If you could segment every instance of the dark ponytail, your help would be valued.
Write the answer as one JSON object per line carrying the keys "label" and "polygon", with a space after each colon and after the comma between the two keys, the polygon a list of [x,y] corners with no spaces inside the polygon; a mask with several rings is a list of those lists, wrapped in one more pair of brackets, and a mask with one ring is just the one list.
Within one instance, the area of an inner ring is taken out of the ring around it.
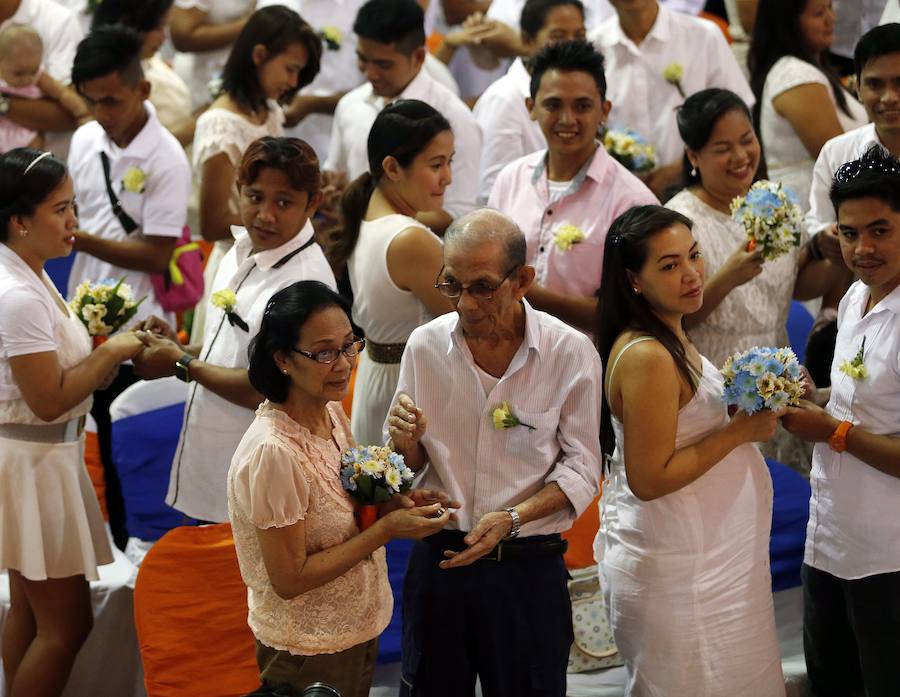
{"label": "dark ponytail", "polygon": [[326,234],[326,254],[337,277],[344,276],[346,264],[358,241],[360,226],[368,206],[369,200],[384,174],[383,163],[388,156],[393,157],[402,168],[407,168],[438,134],[452,129],[446,118],[432,107],[418,100],[398,100],[383,109],[376,118],[369,132],[367,143],[369,171],[355,179],[343,193],[340,206],[342,217],[342,226]]}
{"label": "dark ponytail", "polygon": [[[648,240],[660,231],[679,223],[692,229],[692,221],[678,212],[657,205],[646,205],[629,209],[615,220],[610,228],[605,242],[601,285],[597,294],[598,298],[597,323],[595,331],[597,349],[608,378],[609,374],[612,347],[624,331],[633,330],[654,337],[666,348],[671,355],[679,372],[694,392],[696,388],[696,376],[687,359],[684,346],[671,329],[657,316],[644,296],[634,293],[627,271],[638,274],[646,262]],[[611,455],[616,445],[608,397],[604,385],[600,433],[601,449],[605,455]]]}

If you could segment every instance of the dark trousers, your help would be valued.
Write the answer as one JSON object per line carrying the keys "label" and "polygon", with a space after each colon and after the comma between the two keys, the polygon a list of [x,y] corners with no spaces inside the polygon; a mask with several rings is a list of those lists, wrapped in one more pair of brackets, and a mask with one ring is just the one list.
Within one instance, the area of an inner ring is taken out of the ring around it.
{"label": "dark trousers", "polygon": [[462,568],[445,570],[438,567],[445,549],[463,549],[461,532],[446,531],[413,545],[404,586],[401,697],[469,697],[475,694],[476,676],[480,677],[484,697],[564,697],[566,693],[566,667],[573,636],[571,606],[567,588],[567,574],[561,554],[551,557],[495,561],[481,560]]}
{"label": "dark trousers", "polygon": [[900,697],[900,572],[880,574],[852,580],[844,580],[804,564],[802,571],[804,594],[804,647],[808,673],[814,697]]}
{"label": "dark trousers", "polygon": [[125,389],[140,379],[135,376],[132,365],[121,365],[117,376],[109,388],[95,392],[91,414],[96,422],[101,459],[103,464],[107,508],[109,515],[109,522],[115,544],[120,549],[124,550],[128,537],[125,516],[125,507],[120,483],[111,452],[111,420],[109,410],[110,405]]}

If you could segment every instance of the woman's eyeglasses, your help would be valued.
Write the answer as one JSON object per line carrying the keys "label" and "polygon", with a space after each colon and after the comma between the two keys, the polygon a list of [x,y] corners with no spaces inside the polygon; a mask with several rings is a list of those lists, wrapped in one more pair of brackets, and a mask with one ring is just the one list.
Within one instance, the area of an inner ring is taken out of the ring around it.
{"label": "woman's eyeglasses", "polygon": [[365,348],[365,339],[354,337],[353,340],[345,345],[340,349],[328,349],[316,352],[311,352],[296,348],[292,348],[292,351],[317,362],[321,364],[330,364],[336,361],[341,353],[349,358],[354,358]]}
{"label": "woman's eyeglasses", "polygon": [[479,281],[467,286],[465,286],[455,280],[451,280],[439,281],[443,272],[443,267],[436,279],[434,286],[443,296],[452,299],[460,298],[463,292],[468,292],[470,296],[478,300],[487,301],[491,300],[495,293],[519,266],[517,265],[512,267],[496,285],[492,285],[483,281]]}

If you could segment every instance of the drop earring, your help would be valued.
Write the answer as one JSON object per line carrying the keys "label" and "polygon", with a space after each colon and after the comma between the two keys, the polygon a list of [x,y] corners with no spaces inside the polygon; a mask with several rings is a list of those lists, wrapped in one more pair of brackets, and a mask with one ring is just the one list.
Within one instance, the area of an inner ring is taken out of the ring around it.
{"label": "drop earring", "polygon": [[28,230],[23,227],[23,228],[20,229],[19,234],[20,236],[24,238],[25,237],[28,235]]}
{"label": "drop earring", "polygon": [[697,175],[697,171],[696,167],[693,167],[691,170],[691,175],[692,177],[696,177]]}
{"label": "drop earring", "polygon": [[636,295],[639,294],[640,294],[640,292],[639,288],[635,287],[633,287],[633,291]]}

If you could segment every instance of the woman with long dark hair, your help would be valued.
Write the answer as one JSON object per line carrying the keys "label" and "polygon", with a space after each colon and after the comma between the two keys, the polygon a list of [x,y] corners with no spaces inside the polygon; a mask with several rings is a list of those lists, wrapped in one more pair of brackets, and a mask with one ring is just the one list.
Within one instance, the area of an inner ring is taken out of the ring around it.
{"label": "woman with long dark hair", "polygon": [[442,210],[444,192],[451,182],[451,162],[454,152],[454,138],[448,121],[432,107],[418,100],[399,100],[380,112],[370,130],[367,143],[369,171],[357,178],[343,194],[341,205],[343,225],[328,244],[330,259],[338,277],[345,268],[354,295],[353,319],[366,333],[367,349],[360,361],[351,414],[353,435],[362,444],[382,443],[382,430],[399,377],[399,364],[406,341],[415,328],[452,309],[448,300],[434,288],[442,266],[442,242],[423,224],[416,220],[416,214]]}
{"label": "woman with long dark hair", "polygon": [[120,332],[93,351],[87,330],[58,293],[44,269],[46,261],[71,254],[77,225],[73,185],[64,163],[47,152],[20,147],[0,156],[0,467],[0,569],[9,570],[10,608],[3,625],[2,656],[7,694],[54,697],[62,693],[76,657],[93,625],[89,580],[99,579],[97,567],[113,561],[98,502],[84,466],[84,426],[94,391],[107,387],[121,362],[133,358],[144,346],[133,332]]}
{"label": "woman with long dark hair", "polygon": [[688,338],[683,318],[704,304],[704,264],[689,218],[657,205],[631,208],[614,222],[606,238],[596,331],[598,350],[606,369],[600,440],[605,453],[613,453],[604,485],[597,553],[614,636],[628,673],[627,695],[665,695],[669,697],[781,697],[785,694],[772,600],[767,557],[773,492],[766,465],[754,442],[771,438],[778,417],[772,412],[740,413],[729,419],[723,396],[723,379],[716,366],[700,354]]}
{"label": "woman with long dark hair", "polygon": [[828,52],[834,36],[835,17],[831,0],[760,0],[748,56],[752,88],[756,98],[754,117],[765,154],[769,178],[782,183],[796,192],[803,211],[808,209],[813,167],[822,146],[830,139],[869,121],[862,106],[841,84],[837,74],[828,63]]}

